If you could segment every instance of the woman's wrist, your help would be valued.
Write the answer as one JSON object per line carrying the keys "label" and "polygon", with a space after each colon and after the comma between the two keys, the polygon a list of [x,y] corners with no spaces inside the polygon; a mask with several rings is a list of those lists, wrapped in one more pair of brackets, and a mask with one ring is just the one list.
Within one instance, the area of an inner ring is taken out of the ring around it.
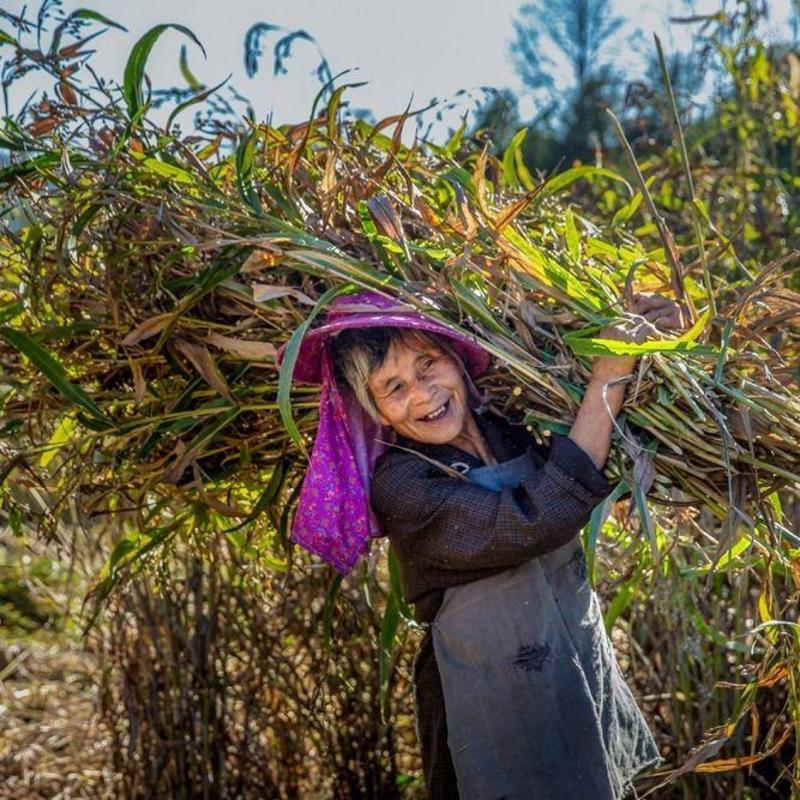
{"label": "woman's wrist", "polygon": [[[601,356],[594,359],[592,366],[592,373],[590,378],[589,385],[599,385],[601,386],[632,374],[636,367],[638,357],[634,356]],[[616,385],[624,387],[624,382]],[[615,387],[608,386],[610,389]]]}

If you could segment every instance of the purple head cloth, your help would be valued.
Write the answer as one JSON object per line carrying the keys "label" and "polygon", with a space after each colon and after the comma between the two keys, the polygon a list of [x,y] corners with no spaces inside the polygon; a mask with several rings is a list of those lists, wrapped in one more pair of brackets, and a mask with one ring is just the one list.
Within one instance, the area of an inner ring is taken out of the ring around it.
{"label": "purple head cloth", "polygon": [[[411,307],[376,292],[362,292],[354,295],[340,296],[334,300],[323,324],[306,332],[293,370],[293,380],[304,383],[322,383],[318,431],[299,497],[292,527],[292,539],[334,566],[340,573],[347,573],[367,551],[371,537],[382,536],[382,529],[369,504],[371,477],[376,459],[387,448],[383,441],[391,441],[393,431],[375,422],[361,406],[348,387],[340,387],[335,378],[331,355],[326,344],[330,337],[347,328],[402,327],[428,331],[446,336],[454,350],[461,358],[470,376],[476,376],[488,367],[490,354],[472,339],[440,322],[425,317]],[[277,364],[281,363],[285,350],[285,344],[277,353]]]}

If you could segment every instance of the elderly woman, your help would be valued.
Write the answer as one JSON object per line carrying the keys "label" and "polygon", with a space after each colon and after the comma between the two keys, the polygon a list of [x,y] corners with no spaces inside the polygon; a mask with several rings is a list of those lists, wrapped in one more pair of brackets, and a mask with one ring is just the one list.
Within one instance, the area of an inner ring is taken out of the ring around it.
{"label": "elderly woman", "polygon": [[[405,601],[415,604],[415,617],[426,629],[413,666],[414,694],[426,787],[430,798],[570,798],[574,800],[616,800],[629,792],[633,776],[660,759],[655,742],[621,674],[603,624],[598,599],[588,582],[579,532],[611,488],[601,470],[609,451],[613,419],[623,403],[625,387],[612,382],[632,372],[635,358],[596,357],[583,402],[567,436],[554,436],[549,449],[539,448],[526,430],[489,411],[471,379],[488,366],[489,354],[465,336],[370,292],[340,302],[323,326],[308,334],[294,376],[323,382],[320,427],[292,536],[345,572],[371,536],[387,533],[400,564]],[[660,296],[637,296],[633,312],[664,327],[680,328],[680,308]],[[353,540],[364,495],[372,506],[360,514],[365,533]],[[610,329],[604,335],[630,339],[630,334]]]}

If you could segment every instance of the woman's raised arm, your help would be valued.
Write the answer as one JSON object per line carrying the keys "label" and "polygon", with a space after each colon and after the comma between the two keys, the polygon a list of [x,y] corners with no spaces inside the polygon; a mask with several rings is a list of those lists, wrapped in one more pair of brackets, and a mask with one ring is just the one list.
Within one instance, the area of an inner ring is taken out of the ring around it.
{"label": "woman's raised arm", "polygon": [[[603,467],[609,452],[614,419],[621,408],[625,396],[626,384],[609,385],[613,381],[631,374],[635,367],[638,358],[627,356],[604,356],[595,358],[592,365],[592,375],[576,418],[568,435],[575,442],[588,454],[599,469]],[[624,327],[616,325],[606,329],[601,333],[601,337],[623,341],[640,342],[650,338],[655,331],[655,326],[671,329],[682,329],[684,325],[683,310],[676,302],[658,295],[635,294],[631,309],[632,314],[639,315],[639,325]],[[607,385],[605,401],[602,396]]]}

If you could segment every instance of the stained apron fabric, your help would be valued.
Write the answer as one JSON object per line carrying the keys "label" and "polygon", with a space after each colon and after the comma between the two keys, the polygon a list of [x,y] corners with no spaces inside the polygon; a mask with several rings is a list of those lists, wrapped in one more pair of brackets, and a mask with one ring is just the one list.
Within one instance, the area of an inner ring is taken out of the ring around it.
{"label": "stained apron fabric", "polygon": [[[661,760],[654,739],[621,673],[605,629],[597,595],[588,583],[586,561],[579,537],[548,554],[489,577],[446,589],[441,607],[431,625],[433,645],[444,692],[449,747],[457,775],[459,797],[463,800],[562,800],[619,800],[629,791],[634,775]],[[516,486],[531,460],[524,455],[498,464],[470,469],[467,477],[485,488],[496,490]]]}

